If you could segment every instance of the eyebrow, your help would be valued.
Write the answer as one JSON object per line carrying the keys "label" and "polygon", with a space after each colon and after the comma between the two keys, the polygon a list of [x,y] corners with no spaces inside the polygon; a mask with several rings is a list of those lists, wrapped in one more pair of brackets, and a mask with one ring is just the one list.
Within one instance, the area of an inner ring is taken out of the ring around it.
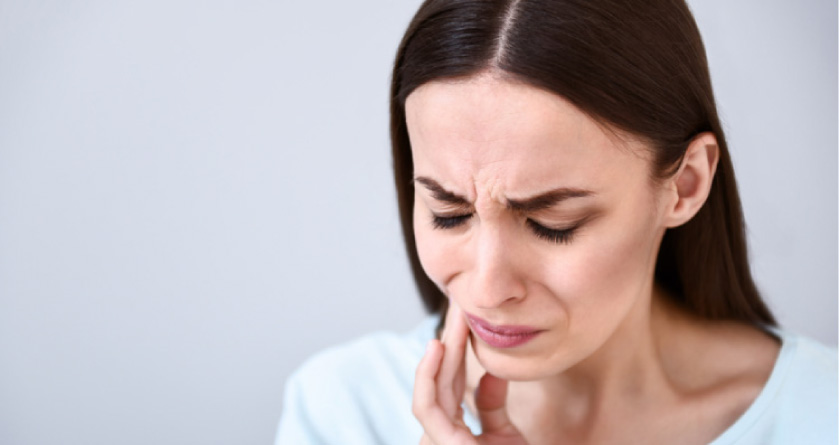
{"label": "eyebrow", "polygon": [[508,207],[513,210],[524,213],[530,213],[549,208],[561,202],[574,198],[580,198],[595,195],[592,191],[574,188],[558,188],[538,195],[533,197],[520,200],[516,200],[508,199]]}
{"label": "eyebrow", "polygon": [[430,191],[431,191],[434,198],[441,201],[453,204],[466,206],[470,205],[469,201],[464,197],[447,190],[444,188],[437,182],[432,179],[425,177],[418,177],[413,180],[419,183],[426,187]]}
{"label": "eyebrow", "polygon": [[[583,189],[562,187],[548,191],[532,197],[518,200],[508,199],[507,206],[512,210],[524,213],[530,213],[549,208],[561,202],[574,198],[579,198],[591,196],[596,193]],[[458,205],[471,205],[466,198],[443,188],[440,184],[432,179],[425,177],[418,177],[413,180],[421,184],[431,191],[435,199],[445,202]]]}

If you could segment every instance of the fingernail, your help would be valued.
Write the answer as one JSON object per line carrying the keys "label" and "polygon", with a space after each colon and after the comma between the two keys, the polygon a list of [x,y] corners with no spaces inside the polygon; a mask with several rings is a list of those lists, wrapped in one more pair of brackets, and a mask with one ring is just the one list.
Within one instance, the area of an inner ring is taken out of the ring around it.
{"label": "fingernail", "polygon": [[426,354],[431,350],[432,346],[433,340],[429,340],[427,343],[426,348]]}

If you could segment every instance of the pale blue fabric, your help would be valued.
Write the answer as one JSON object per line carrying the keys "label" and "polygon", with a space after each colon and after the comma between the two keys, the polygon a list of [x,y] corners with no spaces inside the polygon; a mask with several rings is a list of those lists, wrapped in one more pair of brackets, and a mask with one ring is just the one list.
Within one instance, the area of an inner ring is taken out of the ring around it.
{"label": "pale blue fabric", "polygon": [[[438,319],[430,316],[408,334],[378,333],[324,351],[307,360],[287,381],[276,445],[332,445],[417,444],[422,434],[422,428],[411,412],[411,401],[414,373],[427,343],[433,336]],[[740,419],[714,441],[712,445],[837,444],[837,352],[812,340],[775,329],[775,334],[782,339],[782,348],[769,380],[762,392]],[[475,433],[481,431],[478,422],[467,413],[466,422]]]}

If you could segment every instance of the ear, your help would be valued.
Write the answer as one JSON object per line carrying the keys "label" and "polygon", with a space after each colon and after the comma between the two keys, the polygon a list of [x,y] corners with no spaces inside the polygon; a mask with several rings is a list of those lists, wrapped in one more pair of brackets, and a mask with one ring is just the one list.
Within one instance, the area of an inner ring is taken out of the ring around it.
{"label": "ear", "polygon": [[668,206],[665,217],[666,227],[677,227],[689,221],[700,209],[709,195],[719,157],[719,150],[715,136],[710,132],[705,132],[697,135],[690,142],[683,157],[682,162],[676,174],[668,180],[668,191],[674,198]]}

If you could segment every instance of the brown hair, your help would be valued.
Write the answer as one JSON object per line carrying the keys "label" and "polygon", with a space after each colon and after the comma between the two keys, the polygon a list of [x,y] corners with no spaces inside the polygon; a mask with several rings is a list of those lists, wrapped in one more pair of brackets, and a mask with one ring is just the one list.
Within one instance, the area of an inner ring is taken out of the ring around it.
{"label": "brown hair", "polygon": [[392,152],[400,216],[405,244],[416,283],[427,310],[434,312],[444,311],[448,300],[421,269],[414,238],[412,214],[414,202],[412,154],[405,119],[405,98],[419,86],[432,80],[468,77],[489,70],[560,95],[597,120],[646,139],[654,151],[654,172],[660,179],[675,172],[692,137],[710,130],[717,139],[720,157],[708,199],[696,215],[686,224],[666,231],[657,260],[655,278],[688,310],[707,319],[733,319],[761,325],[775,325],[775,320],[758,293],[749,268],[743,215],[730,156],[716,109],[703,43],[689,8],[683,0],[426,0],[413,18],[398,49],[393,70],[390,103]]}

